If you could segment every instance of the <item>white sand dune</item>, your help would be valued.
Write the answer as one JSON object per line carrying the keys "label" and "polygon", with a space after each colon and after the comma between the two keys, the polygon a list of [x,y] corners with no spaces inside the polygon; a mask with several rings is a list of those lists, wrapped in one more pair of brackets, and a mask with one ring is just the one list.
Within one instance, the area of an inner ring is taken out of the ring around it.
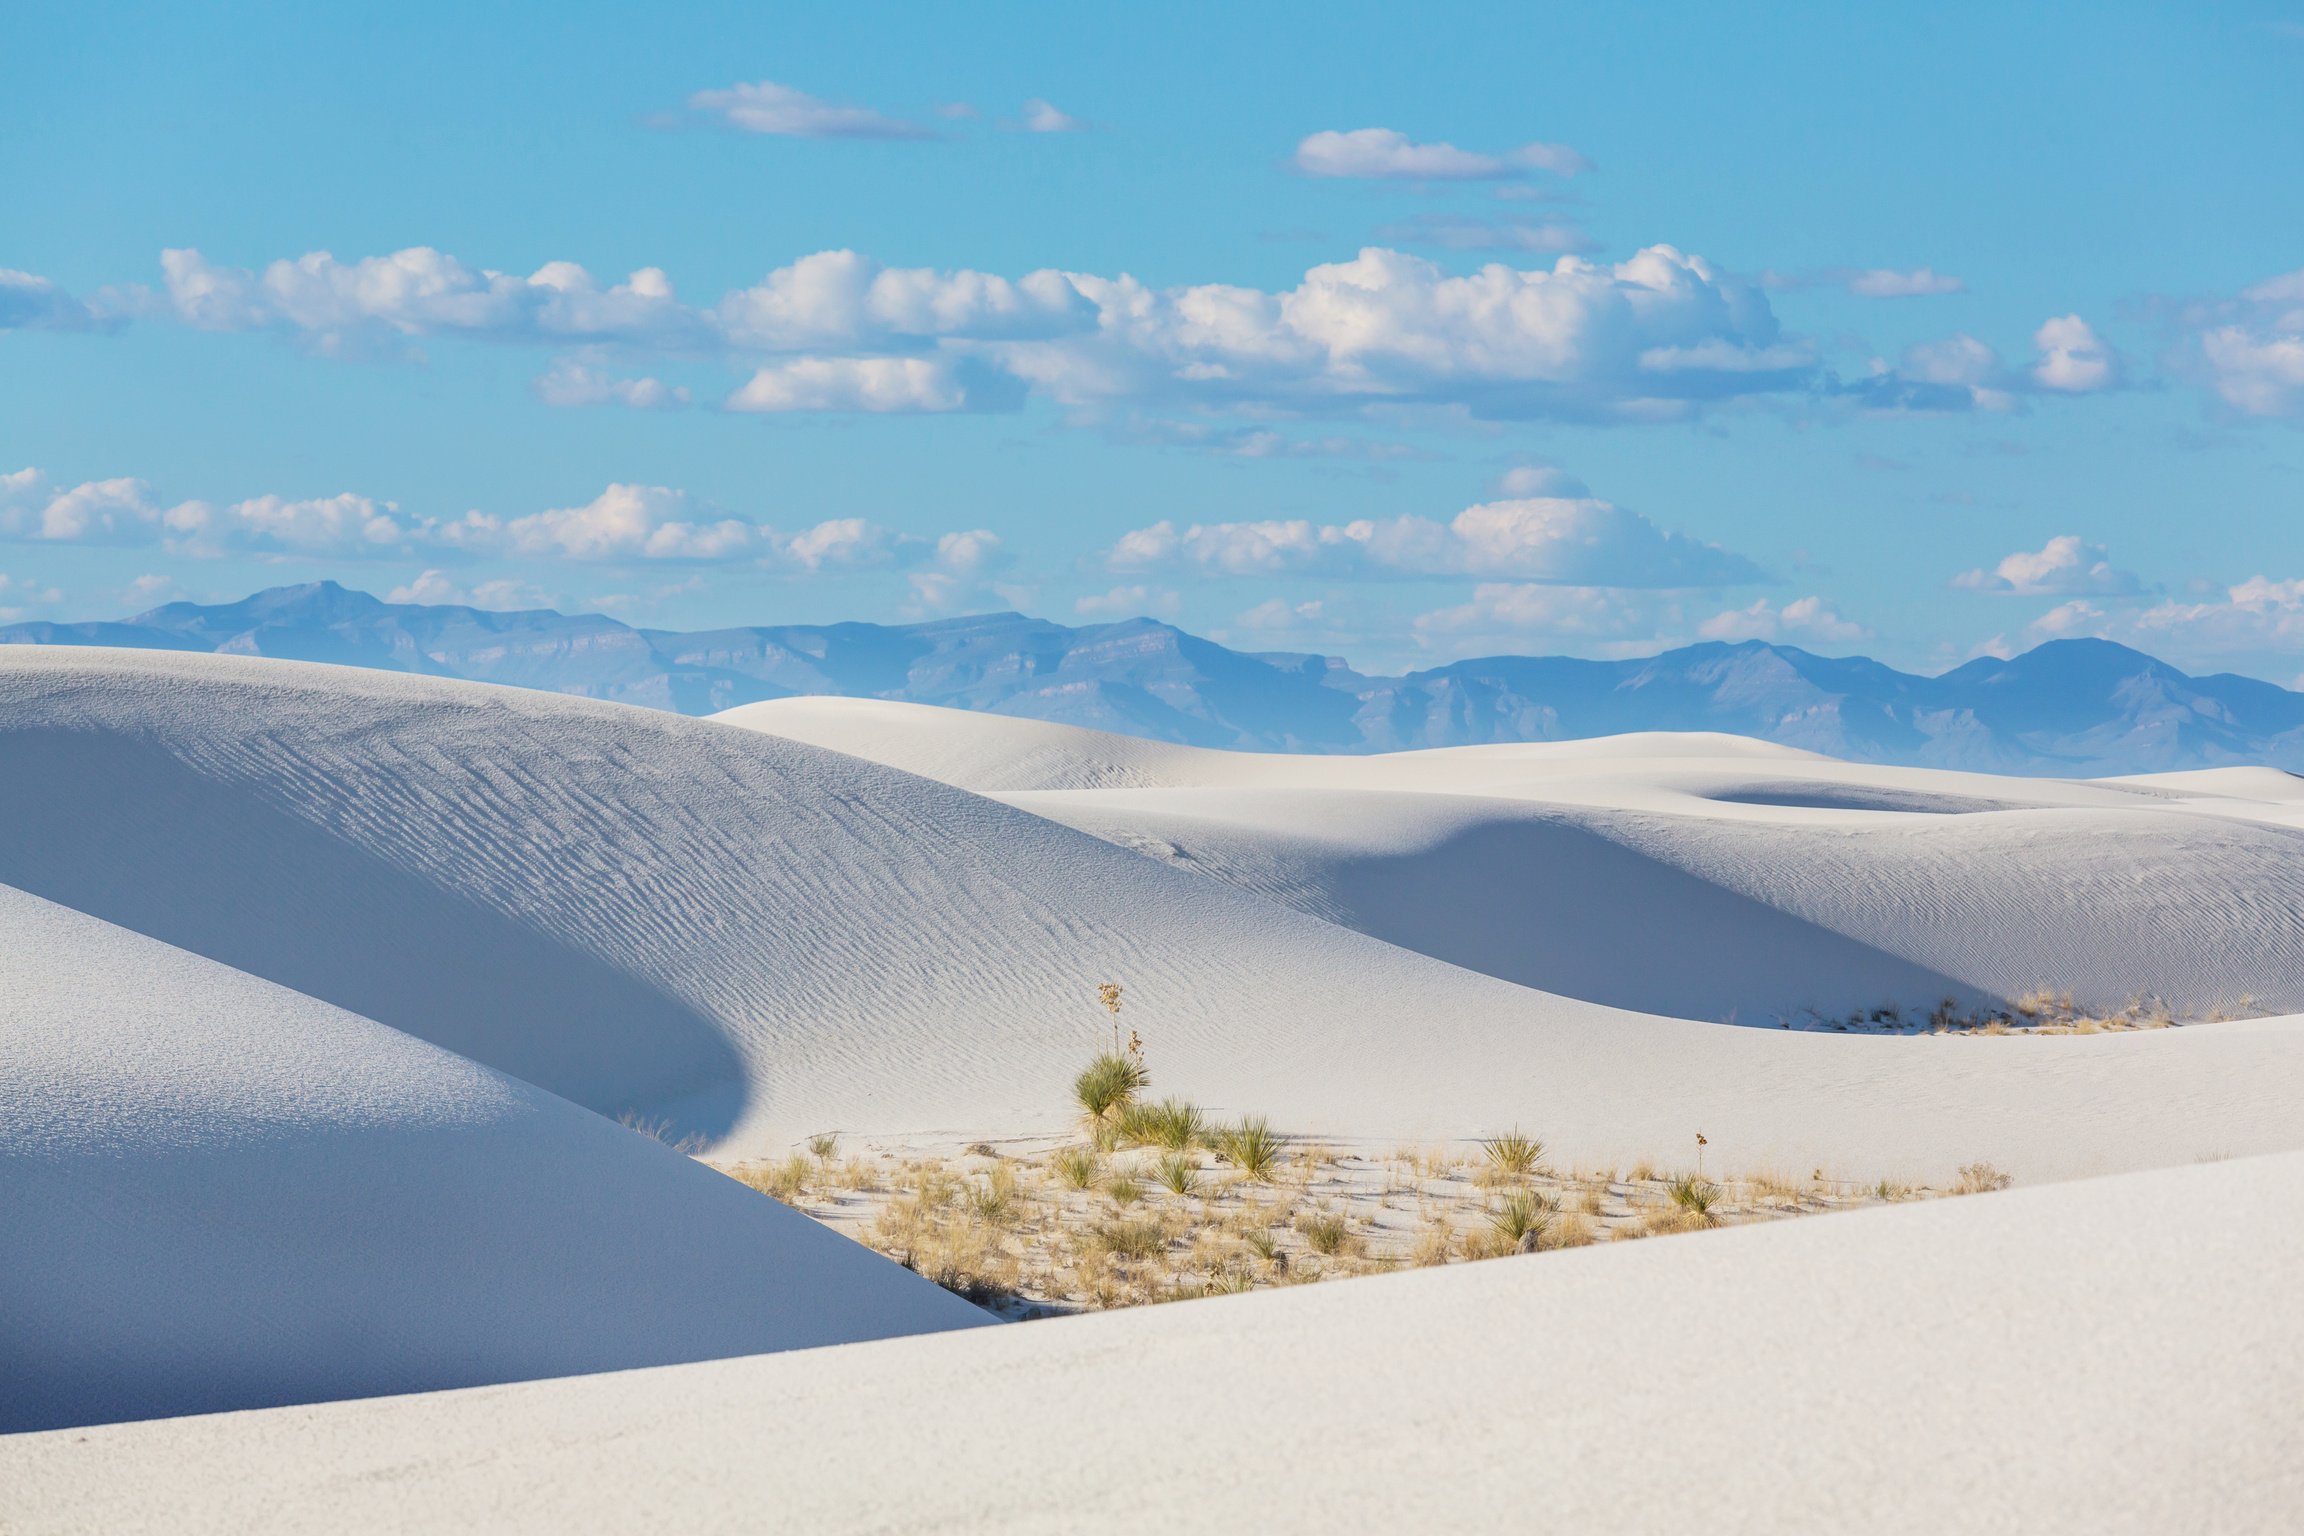
{"label": "white sand dune", "polygon": [[2186,1015],[2304,1009],[2304,782],[2272,770],[2221,770],[2090,784],[1848,764],[1729,736],[1635,737],[1340,758],[1230,753],[1144,742],[1036,722],[876,701],[798,698],[742,707],[718,718],[937,777],[1409,949],[1541,990],[1647,1012],[1759,1022],[1812,1010],[1835,1016],[1890,1003],[1923,1010],[1946,994],[1972,1005],[2049,987],[2101,1008],[2155,996]]}
{"label": "white sand dune", "polygon": [[1275,1533],[1369,1530],[1687,1532],[2287,1533],[2304,1501],[2304,1313],[2291,1294],[2304,1254],[2304,1157],[2290,1155],[1045,1323],[601,1377],[0,1440],[0,1524],[22,1536],[295,1528],[352,1531],[1063,1532],[1165,1525]]}
{"label": "white sand dune", "polygon": [[[784,1150],[804,1132],[1002,1134],[1061,1128],[1068,1080],[1100,1034],[1092,985],[1122,981],[1161,1088],[1318,1135],[1454,1137],[1519,1124],[1544,1133],[1564,1157],[1671,1157],[1703,1130],[1722,1166],[1822,1164],[1847,1177],[1930,1176],[1980,1157],[2031,1180],[2294,1147],[2293,1085],[2304,1077],[2304,1022],[2286,1018],[2114,1038],[1864,1040],[1743,1028],[1606,1007],[1450,965],[984,798],[797,741],[613,705],[430,679],[232,657],[24,648],[0,660],[0,734],[17,814],[0,823],[0,880],[340,1005],[595,1108],[663,1114],[731,1155]],[[1702,970],[1711,954],[1676,950],[1692,883],[1649,899],[1611,951],[1625,968]],[[1777,913],[1778,960],[1794,970],[1808,944],[1820,974],[1857,965],[1861,943]],[[2275,954],[2289,913],[2246,886],[2221,908]],[[1722,817],[1766,826],[1795,812],[1730,805]],[[1771,773],[1822,761],[1756,748]],[[1908,977],[1915,962],[1882,952],[1882,974]],[[1486,775],[1512,775],[1515,753],[1491,753]],[[1497,898],[1475,888],[1452,897],[1460,912]],[[1982,943],[2001,915],[1984,911],[1966,929]],[[1715,773],[1713,746],[1683,770]]]}
{"label": "white sand dune", "polygon": [[533,1088],[351,1014],[12,889],[0,888],[0,1432],[408,1391],[796,1348],[983,1323],[983,1313],[899,1267],[657,1144]]}

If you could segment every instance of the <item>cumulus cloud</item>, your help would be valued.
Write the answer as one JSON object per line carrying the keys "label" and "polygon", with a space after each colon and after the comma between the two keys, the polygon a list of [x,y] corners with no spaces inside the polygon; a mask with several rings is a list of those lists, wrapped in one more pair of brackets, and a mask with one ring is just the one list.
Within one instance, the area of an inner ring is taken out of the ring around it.
{"label": "cumulus cloud", "polygon": [[1529,636],[1593,640],[1629,639],[1652,635],[1657,624],[1650,605],[1639,598],[1611,589],[1493,583],[1477,585],[1470,601],[1417,616],[1411,626],[1420,640],[1461,642],[1473,639],[1509,645]]}
{"label": "cumulus cloud", "polygon": [[921,139],[936,137],[929,129],[864,108],[829,103],[802,91],[770,80],[693,93],[687,101],[692,109],[717,116],[735,128],[756,134],[808,138]]}
{"label": "cumulus cloud", "polygon": [[889,268],[851,251],[825,251],[788,264],[705,310],[683,305],[653,267],[606,286],[572,263],[552,262],[526,278],[469,265],[425,247],[345,263],[322,251],[256,271],[215,265],[190,249],[164,255],[169,303],[184,322],[209,329],[279,328],[322,350],[433,336],[578,347],[575,364],[547,375],[547,397],[665,404],[678,394],[649,379],[619,380],[605,373],[605,356],[636,351],[720,356],[760,371],[729,403],[751,410],[1007,409],[1031,390],[1091,418],[1114,405],[1349,414],[1377,406],[1436,404],[1495,419],[1676,420],[1712,400],[1810,387],[1818,378],[1809,346],[1784,336],[1761,290],[1669,246],[1653,246],[1613,265],[1565,255],[1547,269],[1495,263],[1453,276],[1427,260],[1380,246],[1309,270],[1295,286],[1277,291],[1213,284],[1154,289],[1132,278],[1039,270],[1014,279],[978,271]]}
{"label": "cumulus cloud", "polygon": [[757,370],[750,380],[726,399],[729,410],[764,413],[845,411],[882,413],[959,411],[968,405],[968,395],[948,359],[915,357],[800,357],[777,362]]}
{"label": "cumulus cloud", "polygon": [[2160,654],[2212,656],[2257,652],[2292,653],[2304,642],[2304,579],[2277,580],[2259,574],[2225,588],[2220,594],[2194,600],[2166,599],[2150,605],[2105,607],[2081,597],[2059,605],[2033,622],[2029,629],[2036,640],[2088,636],[2112,639]]}
{"label": "cumulus cloud", "polygon": [[1467,151],[1445,142],[1419,143],[1392,129],[1366,128],[1347,131],[1328,130],[1311,134],[1299,143],[1294,158],[1295,169],[1311,177],[1446,181],[1512,179],[1536,170],[1571,176],[1593,168],[1591,160],[1565,145],[1533,142],[1497,155]]}
{"label": "cumulus cloud", "polygon": [[1582,230],[1564,219],[1490,221],[1454,213],[1426,213],[1378,227],[1377,238],[1406,245],[1424,245],[1456,250],[1499,250],[1543,254],[1582,253],[1594,249],[1597,243]]}
{"label": "cumulus cloud", "polygon": [[2039,551],[2019,551],[2004,557],[1992,570],[1971,569],[1952,578],[1955,588],[2025,596],[2126,595],[2142,591],[2142,583],[2134,574],[2113,568],[2103,547],[2085,542],[2075,534],[2052,537]]}
{"label": "cumulus cloud", "polygon": [[98,324],[94,311],[49,279],[25,272],[0,267],[0,329],[88,330]]}
{"label": "cumulus cloud", "polygon": [[498,611],[520,611],[555,607],[558,597],[530,583],[508,578],[486,580],[467,586],[440,569],[427,569],[411,582],[394,587],[387,593],[386,602],[462,606]]}
{"label": "cumulus cloud", "polygon": [[1743,608],[1727,610],[1708,618],[1697,627],[1703,639],[1723,641],[1768,640],[1799,638],[1831,643],[1847,643],[1869,638],[1870,630],[1839,615],[1819,597],[1813,595],[1775,606],[1763,599]]}
{"label": "cumulus cloud", "polygon": [[1768,579],[1753,563],[1726,550],[1661,528],[1637,513],[1591,497],[1537,496],[1487,502],[1468,507],[1448,523],[1417,516],[1324,525],[1301,519],[1178,525],[1167,520],[1123,535],[1106,557],[1115,571],[1186,569],[1209,575],[1468,576],[1599,587],[1689,588],[1734,585]]}
{"label": "cumulus cloud", "polygon": [[1021,125],[1027,132],[1047,134],[1079,133],[1088,131],[1089,124],[1060,110],[1044,99],[1034,98],[1024,102]]}
{"label": "cumulus cloud", "polygon": [[2188,344],[2191,362],[2225,403],[2248,415],[2270,418],[2304,418],[2304,268],[2252,286],[2231,301],[2198,308],[2190,318],[2195,330]]}
{"label": "cumulus cloud", "polygon": [[221,504],[194,499],[163,506],[143,480],[127,477],[91,481],[68,487],[50,485],[35,469],[0,477],[0,536],[40,542],[130,545],[160,543],[174,553],[209,557],[232,551],[283,554],[356,554],[395,551],[427,539],[429,528],[402,517],[393,504],[349,493],[323,498],[296,499],[267,495]]}
{"label": "cumulus cloud", "polygon": [[914,571],[907,579],[912,593],[908,611],[916,615],[949,612],[981,603],[987,595],[1014,596],[1013,590],[999,586],[994,578],[1008,566],[1011,557],[998,536],[984,529],[945,533],[936,539],[926,568]]}
{"label": "cumulus cloud", "polygon": [[691,401],[688,389],[648,376],[620,376],[593,362],[577,358],[556,359],[548,371],[534,381],[537,397],[556,408],[616,404],[638,409],[669,409],[685,406]]}
{"label": "cumulus cloud", "polygon": [[719,560],[754,551],[760,530],[754,524],[736,517],[712,517],[693,508],[685,492],[662,486],[613,483],[589,503],[504,520],[476,510],[440,529],[440,542],[477,553],[584,560],[641,559]]}
{"label": "cumulus cloud", "polygon": [[2111,388],[2119,382],[2119,358],[2078,314],[2070,314],[2045,321],[2033,337],[2039,356],[2030,374],[2040,388],[2063,393],[2089,393]]}
{"label": "cumulus cloud", "polygon": [[2035,362],[2023,372],[2008,367],[1992,346],[1966,333],[1908,347],[1895,367],[1876,361],[1872,375],[1844,388],[1871,409],[1896,412],[2009,411],[2019,409],[2026,394],[2089,394],[2117,388],[2122,383],[2123,367],[2120,357],[2079,315],[2066,315],[2045,321],[2034,333]]}
{"label": "cumulus cloud", "polygon": [[581,265],[551,262],[526,277],[472,267],[435,249],[418,247],[344,263],[325,251],[271,263],[261,272],[209,263],[195,248],[164,250],[161,263],[169,302],[180,320],[210,330],[282,329],[302,336],[326,350],[374,338],[444,336],[527,341],[623,341],[669,348],[697,344],[710,334],[694,313],[679,303],[661,269],[641,268],[619,284],[602,287]]}

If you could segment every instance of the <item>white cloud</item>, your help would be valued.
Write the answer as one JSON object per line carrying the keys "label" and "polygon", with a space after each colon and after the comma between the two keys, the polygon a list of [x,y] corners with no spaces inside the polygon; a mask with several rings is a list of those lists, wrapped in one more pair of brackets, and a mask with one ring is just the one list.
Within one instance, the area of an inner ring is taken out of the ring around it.
{"label": "white cloud", "polygon": [[914,572],[907,578],[912,592],[910,611],[916,614],[947,612],[981,603],[989,593],[1012,598],[1015,590],[999,586],[993,578],[1009,564],[1010,556],[998,536],[983,529],[945,533],[938,538],[928,568]]}
{"label": "white cloud", "polygon": [[1181,604],[1180,594],[1173,590],[1135,584],[1113,587],[1105,593],[1080,597],[1074,604],[1075,613],[1081,616],[1112,620],[1143,616],[1167,617],[1177,613]]}
{"label": "white cloud", "polygon": [[692,345],[707,333],[695,314],[679,303],[661,269],[647,268],[606,289],[575,263],[551,262],[526,278],[465,264],[432,248],[418,247],[344,263],[325,251],[271,263],[262,273],[211,264],[195,249],[164,250],[161,263],[169,300],[180,319],[204,330],[235,330],[277,327],[302,335],[325,349],[382,337],[458,336],[503,340],[617,340],[666,346]]}
{"label": "white cloud", "polygon": [[618,404],[639,409],[669,409],[687,405],[691,399],[686,387],[671,386],[654,377],[620,377],[589,361],[562,357],[534,382],[535,393],[547,404],[560,407]]}
{"label": "white cloud", "polygon": [[2033,335],[2039,358],[2031,372],[2032,380],[2041,388],[2062,393],[2091,393],[2114,387],[2120,380],[2120,359],[2078,314],[2070,314],[2045,321]]}
{"label": "white cloud", "polygon": [[2004,557],[1992,570],[1972,569],[1953,578],[1952,586],[1963,589],[2019,595],[2125,595],[2142,591],[2142,583],[2131,573],[2113,568],[2103,547],[2085,542],[2076,535],[2053,536],[2039,551],[2019,551]]}
{"label": "white cloud", "polygon": [[399,517],[395,505],[348,493],[325,498],[290,499],[270,494],[217,507],[202,501],[187,501],[167,510],[161,519],[170,548],[182,553],[211,556],[230,549],[307,554],[381,553],[404,548],[422,532]]}
{"label": "white cloud", "polygon": [[1379,227],[1378,238],[1403,244],[1435,246],[1454,250],[1499,250],[1546,254],[1579,253],[1591,250],[1596,244],[1589,235],[1565,219],[1491,221],[1453,213],[1426,213]]}
{"label": "white cloud", "polygon": [[63,593],[54,586],[36,580],[0,573],[0,622],[15,622],[24,618],[35,609],[50,607],[62,601]]}
{"label": "white cloud", "polygon": [[2304,641],[2304,579],[2277,580],[2259,574],[2226,588],[2220,596],[2194,601],[2165,600],[2145,607],[2106,609],[2080,598],[2058,606],[2030,626],[2036,638],[2051,639],[2085,635],[2118,640],[2156,653],[2210,656],[2257,652],[2293,653]]}
{"label": "white cloud", "polygon": [[1501,498],[1552,497],[1581,498],[1590,495],[1587,485],[1556,466],[1538,463],[1512,466],[1493,481],[1493,489]]}
{"label": "white cloud", "polygon": [[1720,641],[1773,640],[1790,637],[1833,643],[1847,643],[1868,638],[1870,630],[1839,615],[1819,597],[1813,595],[1775,606],[1763,599],[1743,608],[1723,611],[1700,623],[1697,631],[1703,639]]}
{"label": "white cloud", "polygon": [[1855,296],[1874,298],[1895,298],[1955,294],[1967,291],[1965,283],[1958,278],[1938,273],[1924,266],[1906,271],[1890,269],[1869,269],[1848,273],[1843,280],[1848,291]]}
{"label": "white cloud", "polygon": [[1764,580],[1766,575],[1738,554],[1662,529],[1637,513],[1591,497],[1535,496],[1476,504],[1446,523],[1415,516],[1326,525],[1300,519],[1177,526],[1168,520],[1124,535],[1107,555],[1108,566],[1119,571],[1185,568],[1211,575],[1473,576],[1599,587],[1712,587]]}
{"label": "white cloud", "polygon": [[13,269],[0,268],[0,331],[14,329],[87,330],[97,325],[97,317],[91,309],[49,279]]}
{"label": "white cloud", "polygon": [[770,80],[693,93],[687,101],[691,109],[716,115],[734,127],[757,134],[810,138],[916,139],[935,137],[928,129],[864,108],[831,104],[799,90]]}
{"label": "white cloud", "polygon": [[[1154,290],[1132,279],[1039,270],[1014,279],[981,272],[889,268],[849,250],[808,255],[702,311],[679,303],[663,273],[650,267],[605,287],[574,263],[552,262],[526,278],[473,267],[426,247],[345,263],[322,251],[256,271],[212,265],[193,250],[168,251],[162,261],[175,313],[200,328],[280,328],[323,350],[434,336],[729,357],[763,373],[730,402],[740,409],[987,409],[1012,405],[1030,388],[1091,418],[1112,404],[1334,414],[1426,402],[1494,418],[1679,419],[1707,400],[1808,388],[1816,376],[1808,345],[1784,337],[1761,291],[1669,246],[1654,246],[1612,265],[1566,255],[1549,268],[1521,270],[1500,262],[1454,276],[1426,260],[1381,247],[1310,269],[1296,286],[1278,291],[1210,284]],[[664,403],[662,385],[600,378],[602,351],[584,351],[543,388],[566,399]]]}
{"label": "white cloud", "polygon": [[1022,124],[1026,131],[1043,134],[1079,133],[1087,131],[1089,126],[1085,121],[1063,112],[1044,99],[1034,98],[1024,102]]}
{"label": "white cloud", "polygon": [[803,357],[780,361],[761,368],[725,401],[729,410],[766,413],[843,411],[883,413],[958,411],[969,405],[967,393],[948,361],[936,357]]}
{"label": "white cloud", "polygon": [[1373,179],[1444,180],[1499,180],[1519,177],[1534,169],[1568,176],[1593,168],[1589,159],[1563,144],[1531,143],[1498,155],[1466,151],[1446,142],[1418,143],[1391,129],[1366,128],[1357,130],[1317,132],[1302,140],[1293,159],[1298,171],[1316,177]]}
{"label": "white cloud", "polygon": [[485,580],[467,587],[439,569],[427,569],[411,582],[391,589],[385,598],[388,602],[472,607],[497,611],[517,611],[557,607],[558,597],[528,582],[507,578]]}
{"label": "white cloud", "polygon": [[2122,359],[2078,315],[2048,319],[2033,334],[2036,362],[2021,374],[2005,365],[1996,349],[1966,332],[1907,348],[1895,368],[1876,361],[1872,375],[1846,389],[1870,408],[1895,412],[1977,410],[1999,412],[2019,410],[2027,393],[2086,394],[2117,388],[2122,380]]}
{"label": "white cloud", "polygon": [[1315,599],[1291,604],[1284,599],[1275,597],[1260,602],[1239,614],[1235,622],[1249,629],[1267,632],[1291,632],[1320,624],[1324,619],[1326,607],[1324,600]]}
{"label": "white cloud", "polygon": [[1496,645],[1512,645],[1530,636],[1600,640],[1644,637],[1655,632],[1655,618],[1647,601],[1602,588],[1503,584],[1477,585],[1469,602],[1420,615],[1412,622],[1416,636],[1425,641],[1473,639]]}
{"label": "white cloud", "polygon": [[686,493],[668,487],[612,483],[594,500],[582,506],[554,509],[506,520],[476,511],[440,529],[441,542],[478,553],[569,558],[578,560],[639,559],[719,560],[755,551],[760,530],[750,522],[730,517],[715,518],[691,509]]}
{"label": "white cloud", "polygon": [[1067,274],[1040,270],[1015,280],[976,271],[890,268],[850,250],[818,252],[770,273],[758,284],[729,294],[716,308],[712,320],[729,344],[740,349],[783,353],[850,347],[874,349],[940,340],[1008,340],[1054,336],[1095,327],[1096,308]]}
{"label": "white cloud", "polygon": [[2304,416],[2304,269],[2251,286],[2234,300],[2204,308],[2192,318],[2198,331],[2190,343],[2197,354],[2193,361],[2225,403],[2249,415],[2271,418]]}

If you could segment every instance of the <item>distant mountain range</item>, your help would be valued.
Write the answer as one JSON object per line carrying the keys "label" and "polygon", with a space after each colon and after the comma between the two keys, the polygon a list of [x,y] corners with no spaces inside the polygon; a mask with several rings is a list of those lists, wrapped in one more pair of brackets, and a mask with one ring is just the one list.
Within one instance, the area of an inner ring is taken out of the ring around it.
{"label": "distant mountain range", "polygon": [[1238,652],[1148,618],[1075,628],[1006,612],[908,625],[763,626],[686,633],[635,628],[605,616],[391,603],[326,582],[265,590],[234,604],[173,603],[118,622],[26,623],[0,627],[0,642],[214,651],[328,662],[524,686],[697,714],[795,693],[864,696],[984,710],[1197,745],[1289,751],[1360,752],[1666,730],[1727,731],[1859,760],[2043,774],[2098,775],[2256,762],[2304,771],[2304,694],[2234,674],[2192,677],[2143,653],[2099,639],[2050,642],[2014,659],[1978,659],[1935,678],[1908,674],[1862,657],[1828,658],[1766,642],[1700,644],[1629,662],[1510,656],[1468,660],[1396,677],[1361,674],[1333,656]]}

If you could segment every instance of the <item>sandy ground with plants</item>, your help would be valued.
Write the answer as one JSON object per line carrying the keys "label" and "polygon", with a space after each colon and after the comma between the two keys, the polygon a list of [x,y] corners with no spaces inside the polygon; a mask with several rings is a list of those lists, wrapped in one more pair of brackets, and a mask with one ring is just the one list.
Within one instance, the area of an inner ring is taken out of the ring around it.
{"label": "sandy ground with plants", "polygon": [[1208,1145],[1220,1135],[1179,1134],[1125,1145],[1115,1136],[1059,1142],[978,1143],[959,1153],[885,1142],[847,1151],[832,1137],[782,1162],[729,1164],[723,1171],[1003,1316],[1016,1320],[1262,1289],[1786,1219],[2007,1187],[2010,1176],[1981,1162],[1947,1172],[1934,1182],[1856,1181],[1820,1168],[1706,1172],[1692,1156],[1678,1169],[1647,1161],[1621,1167],[1562,1163],[1528,1135],[1414,1147],[1283,1140],[1260,1175]]}

